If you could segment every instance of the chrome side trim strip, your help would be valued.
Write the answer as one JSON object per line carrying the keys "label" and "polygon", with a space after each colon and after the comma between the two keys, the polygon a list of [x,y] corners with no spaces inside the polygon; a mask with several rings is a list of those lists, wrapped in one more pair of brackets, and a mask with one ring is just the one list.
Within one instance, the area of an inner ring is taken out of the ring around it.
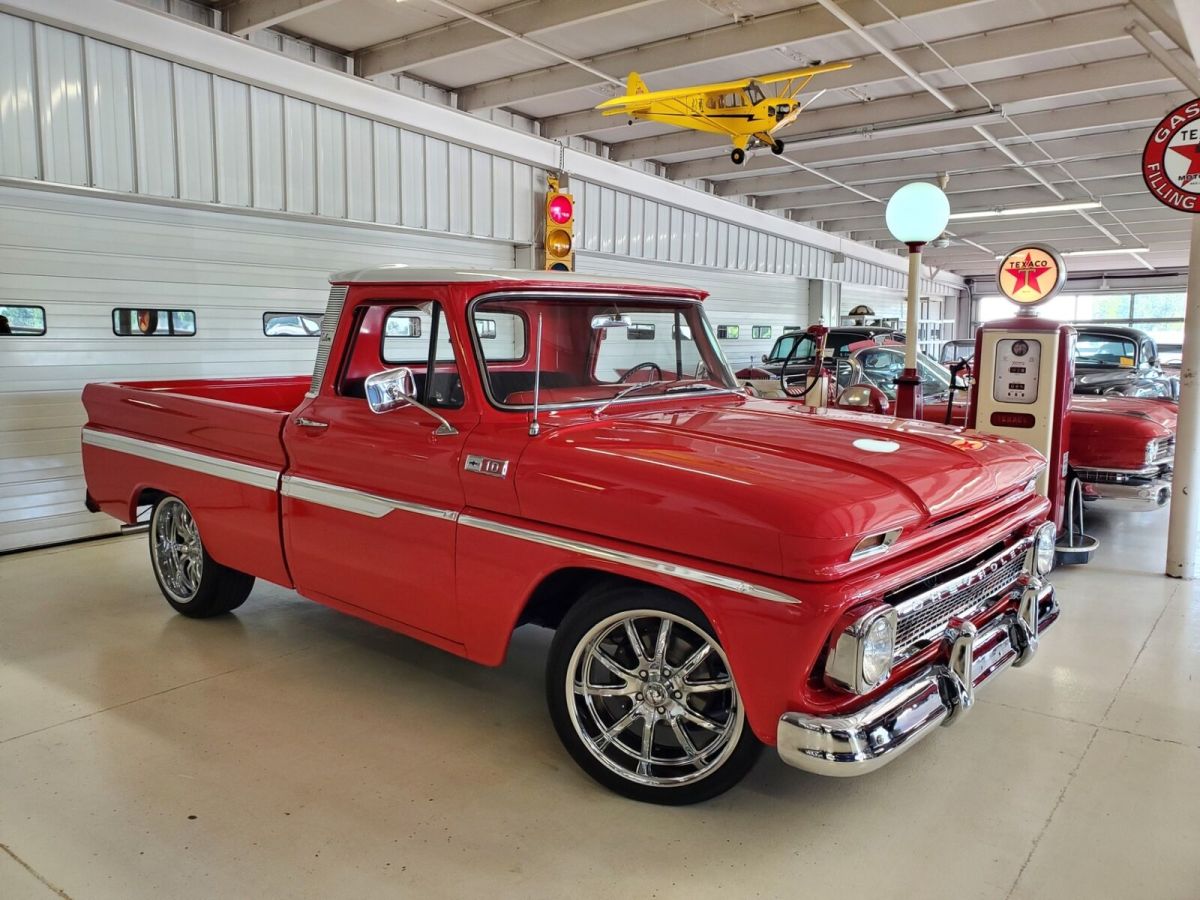
{"label": "chrome side trim strip", "polygon": [[535,543],[541,544],[624,565],[774,602],[793,604],[799,603],[798,599],[769,588],[721,575],[545,533],[526,529],[468,515],[459,516],[460,525]]}
{"label": "chrome side trim strip", "polygon": [[264,468],[163,444],[89,428],[85,426],[82,430],[82,443],[119,452],[217,477],[258,488],[274,491],[278,488],[280,473],[275,470]]}
{"label": "chrome side trim strip", "polygon": [[456,511],[393,499],[334,484],[316,481],[296,476],[287,475],[282,478],[281,495],[373,518],[382,518],[395,510],[451,521],[459,518]]}

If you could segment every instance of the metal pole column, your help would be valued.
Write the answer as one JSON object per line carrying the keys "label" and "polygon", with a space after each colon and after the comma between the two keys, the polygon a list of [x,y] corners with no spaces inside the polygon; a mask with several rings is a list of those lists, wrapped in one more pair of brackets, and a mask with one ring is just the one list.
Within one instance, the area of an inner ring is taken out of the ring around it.
{"label": "metal pole column", "polygon": [[921,419],[923,408],[923,394],[917,362],[919,323],[919,301],[922,253],[923,243],[909,243],[909,257],[906,331],[905,342],[905,369],[897,380],[897,418]]}
{"label": "metal pole column", "polygon": [[1181,384],[1166,567],[1167,576],[1191,579],[1198,577],[1198,551],[1200,543],[1200,422],[1200,302],[1200,238],[1200,214],[1193,214],[1192,224],[1187,301],[1181,369]]}

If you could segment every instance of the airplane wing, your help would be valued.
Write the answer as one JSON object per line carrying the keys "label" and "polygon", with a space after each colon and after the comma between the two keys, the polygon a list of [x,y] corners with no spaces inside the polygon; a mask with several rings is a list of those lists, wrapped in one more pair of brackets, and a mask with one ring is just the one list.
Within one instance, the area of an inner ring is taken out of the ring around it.
{"label": "airplane wing", "polygon": [[853,64],[847,62],[836,62],[801,69],[772,73],[728,82],[697,85],[654,91],[643,91],[609,99],[597,105],[596,109],[605,110],[607,114],[615,114],[649,105],[653,101],[683,99],[700,95],[729,93],[747,88],[752,84],[771,84],[801,78],[808,79],[816,75],[848,68]]}

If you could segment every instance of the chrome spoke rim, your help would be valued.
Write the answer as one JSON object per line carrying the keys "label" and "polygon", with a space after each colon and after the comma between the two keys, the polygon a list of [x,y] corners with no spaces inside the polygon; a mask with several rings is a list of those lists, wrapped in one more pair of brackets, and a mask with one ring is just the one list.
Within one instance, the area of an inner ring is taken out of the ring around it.
{"label": "chrome spoke rim", "polygon": [[634,610],[613,615],[592,627],[577,644],[569,665],[567,703],[572,724],[588,751],[606,767],[633,782],[666,788],[698,781],[720,768],[736,746],[744,727],[744,710],[726,657],[715,639],[686,619],[656,610]]}
{"label": "chrome spoke rim", "polygon": [[189,510],[183,502],[175,498],[167,498],[159,504],[152,521],[153,560],[161,581],[168,592],[178,601],[187,602],[193,598],[199,589],[203,573],[203,550],[197,526]]}

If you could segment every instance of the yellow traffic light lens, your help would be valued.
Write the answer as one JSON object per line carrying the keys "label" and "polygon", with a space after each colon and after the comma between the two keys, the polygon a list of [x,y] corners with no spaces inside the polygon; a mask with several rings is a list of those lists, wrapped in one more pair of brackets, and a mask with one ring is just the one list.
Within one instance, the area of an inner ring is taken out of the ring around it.
{"label": "yellow traffic light lens", "polygon": [[547,253],[554,257],[561,258],[566,256],[570,253],[572,246],[572,239],[570,234],[564,229],[554,229],[547,234],[546,239],[546,249]]}

